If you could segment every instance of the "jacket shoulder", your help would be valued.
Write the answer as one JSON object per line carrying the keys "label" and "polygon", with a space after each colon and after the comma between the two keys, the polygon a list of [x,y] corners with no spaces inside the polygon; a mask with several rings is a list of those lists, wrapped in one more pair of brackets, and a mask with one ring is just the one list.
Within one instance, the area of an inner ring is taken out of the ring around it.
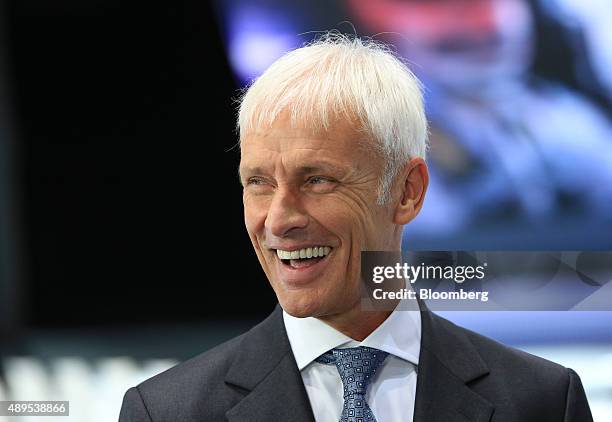
{"label": "jacket shoulder", "polygon": [[[220,420],[224,419],[225,412],[241,399],[243,394],[225,383],[224,379],[245,335],[242,334],[144,381],[131,390],[131,397],[139,397],[142,402],[137,405],[146,410],[152,421],[178,420],[185,421],[192,421],[199,420],[203,417],[209,420]],[[128,397],[127,393],[124,405]]]}
{"label": "jacket shoulder", "polygon": [[253,353],[256,357],[249,362],[254,365],[265,364],[268,359],[267,351],[278,349],[279,341],[283,339],[281,310],[278,306],[268,317],[245,333],[197,356],[175,366],[147,380],[132,388],[125,394],[120,417],[120,422],[161,421],[179,420],[185,422],[205,420],[209,421],[224,420],[226,412],[238,404],[248,392],[245,388],[226,378],[233,372],[242,371],[248,376],[250,369],[247,365],[241,369],[235,369],[236,363]]}
{"label": "jacket shoulder", "polygon": [[499,370],[526,372],[532,375],[530,381],[535,382],[540,378],[549,384],[555,380],[567,382],[568,369],[561,365],[551,361],[518,349],[503,344],[497,341],[467,329],[458,327],[464,332],[471,342],[477,349],[491,370],[493,375]]}
{"label": "jacket shoulder", "polygon": [[[554,362],[508,346],[470,330],[457,326],[449,321],[445,321],[446,328],[465,335],[488,368],[488,374],[471,382],[470,386],[483,397],[495,405],[497,417],[501,420],[537,420],[541,421],[556,420],[591,420],[588,404],[580,379],[574,371]],[[578,408],[583,419],[567,419],[573,405]]]}
{"label": "jacket shoulder", "polygon": [[137,387],[142,391],[157,390],[161,389],[166,390],[179,387],[192,388],[193,386],[188,384],[195,382],[201,383],[204,380],[213,379],[217,382],[219,377],[223,377],[232,361],[235,354],[245,334],[243,334],[227,341],[209,350],[176,365],[140,383]]}

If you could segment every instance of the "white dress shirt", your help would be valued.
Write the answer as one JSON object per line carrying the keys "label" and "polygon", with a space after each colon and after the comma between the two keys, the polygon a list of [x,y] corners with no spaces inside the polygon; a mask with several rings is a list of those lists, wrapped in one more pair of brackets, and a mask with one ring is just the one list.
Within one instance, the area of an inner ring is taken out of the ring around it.
{"label": "white dress shirt", "polygon": [[[377,371],[366,393],[366,400],[378,422],[412,422],[413,418],[417,378],[417,373],[421,336],[421,319],[419,311],[407,310],[407,301],[401,301],[388,318],[362,342],[357,342],[316,318],[297,318],[283,312],[284,322],[289,340],[313,410],[316,422],[339,422],[343,406],[343,385],[336,366],[318,363],[314,360],[331,349],[364,346],[378,349],[390,353]],[[415,301],[410,301],[411,305],[413,310]]]}

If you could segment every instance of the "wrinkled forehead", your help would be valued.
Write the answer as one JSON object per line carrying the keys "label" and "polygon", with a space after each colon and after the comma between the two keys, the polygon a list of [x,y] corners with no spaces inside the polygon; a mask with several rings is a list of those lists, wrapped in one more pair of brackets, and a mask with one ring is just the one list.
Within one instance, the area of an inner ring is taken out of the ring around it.
{"label": "wrinkled forehead", "polygon": [[340,145],[355,148],[372,150],[376,149],[374,141],[359,119],[354,114],[331,111],[327,116],[320,113],[303,114],[293,113],[291,109],[286,109],[269,121],[261,119],[253,119],[253,123],[241,130],[240,137],[241,153],[246,148],[269,148],[275,143],[282,143],[289,147],[293,141],[303,141],[307,140],[322,146]]}
{"label": "wrinkled forehead", "polygon": [[306,125],[299,121],[293,123],[288,115],[284,115],[270,125],[252,129],[244,134],[241,144],[241,155],[239,171],[241,178],[256,173],[273,173],[281,167],[286,171],[301,173],[320,172],[331,175],[340,176],[363,171],[378,171],[381,164],[380,159],[370,139],[353,120],[337,118],[326,129],[319,126]]}
{"label": "wrinkled forehead", "polygon": [[240,138],[241,144],[246,137],[261,136],[268,136],[281,130],[288,134],[292,133],[298,136],[306,135],[312,137],[333,139],[334,135],[339,132],[346,133],[351,133],[357,138],[367,138],[365,126],[355,113],[345,110],[334,110],[331,106],[326,110],[318,110],[318,112],[307,113],[301,108],[288,106],[278,113],[272,113],[268,110],[256,108],[248,124],[240,128]]}

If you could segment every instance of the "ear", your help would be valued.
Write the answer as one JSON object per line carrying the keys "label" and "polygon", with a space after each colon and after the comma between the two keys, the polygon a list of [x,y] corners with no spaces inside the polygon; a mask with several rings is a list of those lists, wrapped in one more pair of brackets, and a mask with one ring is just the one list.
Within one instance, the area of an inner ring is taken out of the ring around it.
{"label": "ear", "polygon": [[427,166],[425,162],[422,158],[412,158],[400,173],[398,181],[398,186],[400,190],[400,201],[397,203],[394,214],[393,222],[398,225],[405,225],[415,218],[421,210],[429,181],[429,176]]}

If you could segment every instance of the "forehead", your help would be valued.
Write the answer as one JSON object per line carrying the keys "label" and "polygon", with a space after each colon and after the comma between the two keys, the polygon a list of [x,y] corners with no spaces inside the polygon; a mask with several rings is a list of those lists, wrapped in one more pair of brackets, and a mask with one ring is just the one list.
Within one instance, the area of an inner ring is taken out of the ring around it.
{"label": "forehead", "polygon": [[328,159],[345,161],[355,160],[361,151],[368,149],[372,145],[363,132],[360,127],[347,119],[336,119],[330,124],[328,129],[309,127],[303,124],[292,124],[288,118],[284,116],[275,121],[272,125],[251,130],[245,133],[241,140],[241,165],[254,161],[270,159],[279,154],[299,156],[304,159],[312,159],[317,158],[323,160]]}

